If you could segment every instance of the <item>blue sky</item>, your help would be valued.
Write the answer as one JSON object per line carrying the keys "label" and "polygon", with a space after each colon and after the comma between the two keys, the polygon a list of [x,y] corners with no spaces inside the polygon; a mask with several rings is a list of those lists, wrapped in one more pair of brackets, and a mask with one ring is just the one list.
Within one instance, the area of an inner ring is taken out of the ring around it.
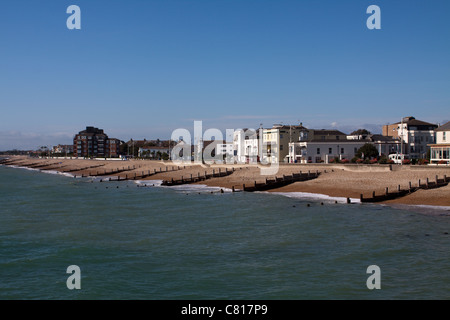
{"label": "blue sky", "polygon": [[[169,138],[175,128],[186,128],[193,131],[193,120],[203,120],[203,127],[220,129],[248,127],[271,127],[274,123],[293,124],[300,122],[311,128],[337,128],[345,131],[365,127],[374,131],[380,125],[400,121],[402,116],[411,116],[437,124],[450,119],[450,25],[448,21],[450,1],[362,0],[276,0],[70,0],[39,1],[5,0],[0,7],[0,149],[34,149],[40,146],[70,143],[74,134],[88,126],[102,127],[109,136],[121,139]],[[67,30],[67,7],[73,3],[81,8],[81,30]],[[381,30],[368,30],[366,8],[373,3],[381,8]]]}

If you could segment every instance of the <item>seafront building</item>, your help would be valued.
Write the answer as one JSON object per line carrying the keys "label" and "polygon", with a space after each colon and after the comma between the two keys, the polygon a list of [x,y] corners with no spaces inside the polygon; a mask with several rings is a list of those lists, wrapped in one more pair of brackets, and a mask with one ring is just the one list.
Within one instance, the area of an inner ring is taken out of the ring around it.
{"label": "seafront building", "polygon": [[73,154],[73,145],[64,145],[58,144],[57,146],[53,146],[52,151],[53,154]]}
{"label": "seafront building", "polygon": [[251,129],[245,128],[247,129],[238,129],[234,131],[233,138],[233,151],[234,161],[241,164],[248,163],[257,163],[259,159],[258,153],[259,149],[259,144],[260,130]]}
{"label": "seafront building", "polygon": [[433,144],[435,141],[435,130],[438,126],[434,124],[415,119],[415,118],[411,116],[409,117],[405,117],[399,122],[393,124],[389,124],[382,127],[382,135],[400,139],[400,153],[409,154],[410,159],[422,159],[426,158],[427,152],[429,149],[429,144]]}
{"label": "seafront building", "polygon": [[74,156],[81,157],[119,157],[119,148],[121,141],[118,139],[110,138],[104,133],[103,129],[99,129],[94,127],[86,127],[86,130],[81,131],[74,136],[73,143]]}
{"label": "seafront building", "polygon": [[385,136],[378,134],[371,134],[367,136],[367,137],[374,146],[375,146],[378,151],[380,158],[383,154],[384,155],[388,156],[390,154],[399,153],[401,152],[400,143],[400,138],[396,138],[391,136]]}
{"label": "seafront building", "polygon": [[366,143],[370,143],[372,141],[364,136],[357,139],[353,138],[348,139],[346,134],[336,130],[320,130],[310,129],[307,133],[296,142],[291,142],[289,145],[289,154],[288,158],[290,163],[330,163],[336,159],[341,160],[347,159],[349,160],[353,158],[359,149]]}
{"label": "seafront building", "polygon": [[297,141],[306,134],[308,133],[308,129],[306,128],[301,123],[298,125],[287,125],[275,124],[272,128],[268,129],[262,129],[262,151],[261,149],[262,160],[265,162],[272,163],[289,162],[289,143]]}
{"label": "seafront building", "polygon": [[429,146],[431,149],[430,155],[430,159],[431,163],[443,163],[450,164],[450,122],[447,123],[439,127],[435,130],[436,136],[436,144],[430,144]]}

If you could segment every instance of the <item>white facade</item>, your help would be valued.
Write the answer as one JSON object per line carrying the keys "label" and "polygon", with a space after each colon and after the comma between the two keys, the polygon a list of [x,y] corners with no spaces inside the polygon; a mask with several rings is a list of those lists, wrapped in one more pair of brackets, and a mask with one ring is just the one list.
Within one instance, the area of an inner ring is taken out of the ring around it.
{"label": "white facade", "polygon": [[233,144],[231,143],[228,143],[224,144],[217,144],[216,147],[216,155],[221,156],[233,156]]}
{"label": "white facade", "polygon": [[405,154],[409,154],[410,159],[422,159],[426,158],[427,152],[429,149],[429,145],[435,143],[435,130],[437,125],[419,120],[418,120],[413,117],[404,117],[401,122],[383,126],[383,135],[396,137],[400,138],[400,153]]}
{"label": "white facade", "polygon": [[403,147],[404,149],[406,145],[411,158],[424,158],[426,154],[427,150],[427,145],[434,142],[435,138],[435,130],[417,130],[417,128],[410,126],[412,127],[407,128],[406,124],[403,124],[403,131],[401,125],[399,127],[399,136],[404,143]]}
{"label": "white facade", "polygon": [[450,164],[450,122],[449,122],[436,129],[435,134],[436,132],[436,144],[431,144],[430,147],[431,147],[430,158],[431,163],[445,163]]}
{"label": "white facade", "polygon": [[237,163],[255,163],[258,161],[259,141],[257,131],[253,129],[238,129],[234,131],[233,140],[233,151],[234,161]]}
{"label": "white facade", "polygon": [[309,141],[290,143],[289,146],[289,153],[291,158],[297,163],[330,163],[331,159],[337,158],[340,160],[346,159],[350,160],[354,157],[358,149],[362,147],[368,141],[354,140],[349,140],[345,141]]}
{"label": "white facade", "polygon": [[274,125],[271,129],[262,129],[262,158],[264,162],[272,163],[291,162],[291,158],[289,155],[289,144],[296,141],[303,139],[304,135],[308,135],[308,128],[304,128],[301,122],[299,125]]}

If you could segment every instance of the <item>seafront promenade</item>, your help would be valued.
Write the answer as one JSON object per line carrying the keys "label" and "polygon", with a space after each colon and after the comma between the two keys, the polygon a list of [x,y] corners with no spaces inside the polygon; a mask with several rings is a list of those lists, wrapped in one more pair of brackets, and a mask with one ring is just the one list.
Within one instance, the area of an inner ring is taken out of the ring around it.
{"label": "seafront promenade", "polygon": [[[254,186],[262,186],[261,190],[272,192],[302,192],[354,199],[368,199],[388,193],[394,193],[400,190],[415,190],[390,200],[383,201],[378,198],[377,202],[388,203],[423,205],[450,206],[450,187],[447,182],[450,178],[450,166],[402,165],[311,164],[306,165],[294,164],[280,164],[279,169],[276,175],[268,176],[261,175],[261,169],[256,165],[208,165],[188,164],[178,165],[168,161],[133,160],[121,161],[108,161],[72,159],[32,158],[21,156],[12,156],[7,160],[3,160],[3,164],[36,169],[43,171],[55,171],[72,175],[78,177],[98,177],[101,181],[116,180],[158,180],[167,184],[165,185],[188,183],[201,184],[229,189],[236,191],[249,190]],[[278,180],[278,184],[268,185]],[[290,180],[296,176],[298,180]],[[283,180],[290,183],[280,183]]]}

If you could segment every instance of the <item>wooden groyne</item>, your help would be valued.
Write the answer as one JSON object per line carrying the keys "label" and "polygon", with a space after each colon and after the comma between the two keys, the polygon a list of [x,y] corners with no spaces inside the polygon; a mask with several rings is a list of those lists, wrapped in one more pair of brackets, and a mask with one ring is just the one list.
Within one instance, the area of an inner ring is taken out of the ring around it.
{"label": "wooden groyne", "polygon": [[59,163],[43,163],[45,164],[39,163],[41,164],[29,165],[25,165],[29,168],[40,169],[51,166],[57,165]]}
{"label": "wooden groyne", "polygon": [[190,177],[183,177],[182,175],[181,179],[173,180],[175,179],[168,180],[164,180],[161,184],[161,185],[166,186],[172,186],[177,185],[188,184],[207,180],[212,178],[219,177],[229,176],[236,170],[233,168],[229,170],[226,167],[224,172],[219,168],[218,172],[216,172],[213,168],[213,173],[209,174],[205,171],[204,175],[199,173],[196,176],[191,174]]}
{"label": "wooden groyne", "polygon": [[[66,165],[54,164],[55,165],[51,165],[47,167],[41,168],[40,169],[40,170],[45,171],[60,169],[67,167],[71,166],[70,165]],[[61,171],[62,173],[62,170]]]}
{"label": "wooden groyne", "polygon": [[0,165],[2,165],[7,163],[11,160],[8,158],[3,158],[1,159],[0,160]]}
{"label": "wooden groyne", "polygon": [[79,171],[82,171],[91,169],[101,167],[105,165],[106,164],[99,164],[101,165],[87,166],[89,167],[77,168],[67,170],[63,170],[62,172],[67,173]]}
{"label": "wooden groyne", "polygon": [[275,179],[267,179],[262,183],[257,183],[255,180],[252,185],[248,185],[244,184],[242,190],[250,192],[261,191],[265,191],[273,189],[278,188],[291,184],[295,182],[304,181],[315,179],[320,175],[320,171],[312,172],[308,171],[307,173],[302,173],[300,170],[300,173],[294,174],[288,176],[284,175],[281,177],[275,177]]}
{"label": "wooden groyne", "polygon": [[23,162],[28,160],[18,159],[5,159],[1,161],[0,164],[7,165],[12,165],[28,167],[38,165],[43,163],[41,162],[34,162],[29,164],[29,163]]}
{"label": "wooden groyne", "polygon": [[159,173],[170,172],[177,171],[185,169],[185,166],[182,168],[178,166],[176,167],[172,166],[170,170],[170,168],[166,166],[165,170],[163,170],[160,166],[159,171],[156,168],[152,170],[154,171],[149,170],[145,171],[141,171],[141,173],[139,176],[136,172],[134,175],[135,176],[130,176],[129,178],[126,176],[125,180],[131,179],[136,180],[144,179],[151,176],[155,175]]}
{"label": "wooden groyne", "polygon": [[[151,176],[161,173],[177,171],[184,169],[186,167],[180,168],[179,166],[175,167],[172,166],[172,168],[167,167],[163,170],[162,168],[151,170],[143,171],[139,174],[136,172],[128,174],[128,173],[124,176],[116,175],[118,176],[113,176],[111,175],[119,172],[115,170],[112,170],[112,174],[109,171],[107,175],[111,176],[109,177],[100,181],[116,181],[137,180],[144,179]],[[91,174],[91,176],[103,176],[106,174]],[[130,167],[130,171],[132,171],[136,169],[134,165],[133,168]],[[122,172],[129,171],[127,170],[123,170],[125,171],[120,171]],[[87,177],[84,175],[82,175],[82,177]]]}
{"label": "wooden groyne", "polygon": [[362,193],[360,196],[360,202],[368,202],[370,203],[379,202],[396,199],[397,198],[403,197],[421,189],[433,189],[442,187],[447,186],[450,181],[450,177],[444,175],[443,179],[439,179],[437,175],[434,181],[430,181],[428,177],[425,182],[418,180],[417,186],[412,186],[412,183],[410,181],[408,188],[404,189],[401,188],[399,184],[396,191],[392,192],[389,191],[388,187],[386,187],[384,194],[375,195],[377,194],[373,190],[372,197],[368,198],[364,198]]}
{"label": "wooden groyne", "polygon": [[108,176],[124,172],[131,171],[135,170],[136,168],[134,165],[132,166],[124,167],[115,169],[100,171],[96,171],[96,173],[90,173],[90,176]]}

